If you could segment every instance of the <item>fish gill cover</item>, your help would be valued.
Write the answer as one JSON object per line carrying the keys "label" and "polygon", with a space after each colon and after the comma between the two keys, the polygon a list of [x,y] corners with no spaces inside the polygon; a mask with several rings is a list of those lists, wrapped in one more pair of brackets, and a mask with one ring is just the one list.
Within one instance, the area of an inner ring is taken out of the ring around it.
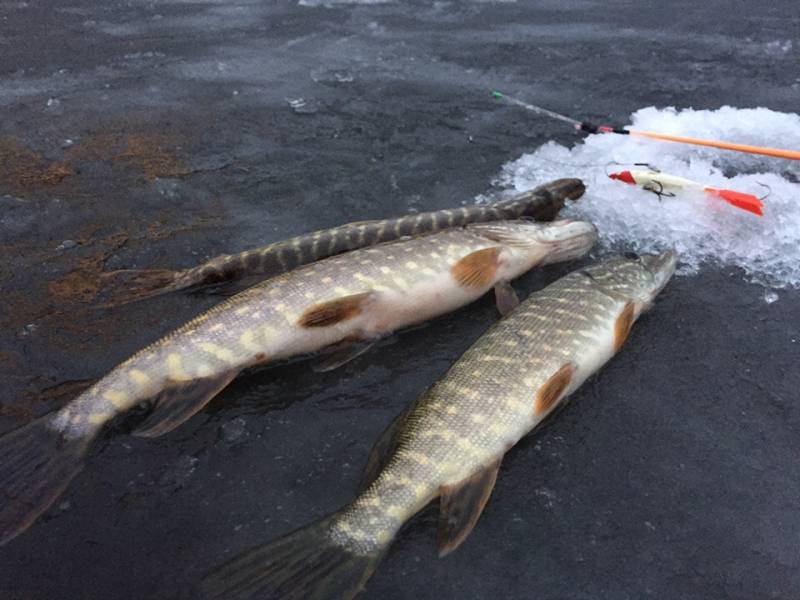
{"label": "fish gill cover", "polygon": [[[773,288],[800,287],[800,162],[617,135],[595,134],[569,148],[551,141],[505,165],[496,183],[522,191],[544,181],[562,177],[580,177],[587,183],[587,195],[566,212],[568,216],[593,221],[600,231],[601,252],[628,250],[644,253],[671,247],[681,253],[681,274],[695,274],[703,263],[743,269],[749,281]],[[800,149],[800,116],[762,108],[742,109],[725,106],[717,110],[702,110],[648,107],[638,110],[631,116],[632,129],[789,149]],[[664,172],[711,186],[764,196],[764,216],[760,218],[737,209],[712,196],[688,190],[660,201],[655,194],[608,178],[606,174],[636,168],[633,163],[648,163]]]}

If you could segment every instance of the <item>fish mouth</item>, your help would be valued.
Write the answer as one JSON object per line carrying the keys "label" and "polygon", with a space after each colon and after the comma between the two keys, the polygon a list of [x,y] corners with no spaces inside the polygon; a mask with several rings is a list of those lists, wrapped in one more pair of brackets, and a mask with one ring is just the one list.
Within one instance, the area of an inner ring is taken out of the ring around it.
{"label": "fish mouth", "polygon": [[672,250],[668,250],[660,254],[654,255],[645,255],[640,258],[641,264],[653,275],[653,287],[650,293],[652,299],[660,293],[675,272],[677,265],[678,255],[676,251]]}
{"label": "fish mouth", "polygon": [[547,246],[547,251],[540,264],[547,264],[581,258],[591,249],[598,239],[597,229],[593,224],[585,221],[560,220],[552,223],[545,229],[541,230],[537,236],[537,241]]}

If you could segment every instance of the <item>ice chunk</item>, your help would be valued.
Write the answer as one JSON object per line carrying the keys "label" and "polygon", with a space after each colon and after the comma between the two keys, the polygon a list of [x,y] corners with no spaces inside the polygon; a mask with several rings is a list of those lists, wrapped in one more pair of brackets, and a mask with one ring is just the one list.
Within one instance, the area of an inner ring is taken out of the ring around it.
{"label": "ice chunk", "polygon": [[79,244],[73,240],[68,239],[65,240],[55,248],[56,251],[60,251],[74,248]]}
{"label": "ice chunk", "polygon": [[326,84],[352,83],[355,79],[353,73],[345,69],[318,69],[311,72],[311,77],[314,82]]}
{"label": "ice chunk", "polygon": [[[742,268],[749,279],[774,288],[800,287],[800,162],[610,134],[590,135],[570,148],[551,142],[505,165],[496,183],[521,191],[558,177],[580,177],[588,184],[586,196],[567,210],[566,216],[591,220],[599,227],[602,251],[631,250],[642,253],[673,247],[681,253],[682,266],[678,273],[695,273],[703,263]],[[800,149],[800,116],[762,108],[740,109],[726,106],[716,110],[687,110],[644,108],[631,115],[631,128],[755,145]],[[680,193],[675,197],[660,199],[652,193],[607,177],[608,173],[638,168],[633,163],[649,163],[670,174],[687,178],[708,185],[766,197],[763,218],[744,212],[700,191]]]}
{"label": "ice chunk", "polygon": [[59,115],[63,113],[63,109],[62,105],[61,100],[55,97],[50,97],[46,102],[44,111],[48,113],[53,114]]}
{"label": "ice chunk", "polygon": [[200,460],[196,457],[188,455],[184,455],[175,460],[165,468],[158,480],[158,484],[162,486],[178,488],[184,486],[192,476]]}
{"label": "ice chunk", "polygon": [[319,104],[315,101],[302,98],[287,98],[287,102],[293,111],[298,114],[313,114],[319,111]]}
{"label": "ice chunk", "polygon": [[246,421],[243,417],[238,417],[220,426],[219,433],[220,437],[226,442],[233,443],[241,440],[241,438],[247,434]]}
{"label": "ice chunk", "polygon": [[780,55],[789,53],[793,48],[793,44],[791,40],[775,40],[767,43],[765,47],[769,54],[775,54]]}

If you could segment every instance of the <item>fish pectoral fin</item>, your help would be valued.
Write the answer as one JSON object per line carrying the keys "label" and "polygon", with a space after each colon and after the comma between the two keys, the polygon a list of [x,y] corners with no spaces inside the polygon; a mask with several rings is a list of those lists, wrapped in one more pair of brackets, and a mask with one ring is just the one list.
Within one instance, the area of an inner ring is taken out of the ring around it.
{"label": "fish pectoral fin", "polygon": [[630,332],[635,320],[635,306],[632,301],[628,301],[615,322],[614,331],[614,352],[618,352],[626,340]]}
{"label": "fish pectoral fin", "polygon": [[362,340],[346,341],[329,348],[327,355],[317,362],[312,365],[313,372],[327,372],[343,366],[369,350],[377,343],[378,339]]}
{"label": "fish pectoral fin", "polygon": [[443,557],[457,548],[472,531],[490,496],[496,481],[499,468],[502,461],[502,457],[466,479],[452,486],[445,486],[441,488],[438,536],[439,556]]}
{"label": "fish pectoral fin", "polygon": [[498,259],[502,248],[498,247],[491,247],[475,251],[461,258],[451,269],[452,276],[462,287],[471,288],[482,288],[491,285],[494,280],[498,267]]}
{"label": "fish pectoral fin", "polygon": [[367,489],[376,479],[385,466],[388,460],[395,452],[399,444],[399,435],[403,430],[408,417],[417,404],[416,402],[408,408],[404,410],[395,417],[386,428],[372,449],[365,467],[363,471],[361,480],[358,489],[360,493]]}
{"label": "fish pectoral fin", "polygon": [[534,410],[534,415],[540,417],[550,412],[561,399],[572,380],[576,367],[571,361],[563,365],[540,387],[535,397]]}
{"label": "fish pectoral fin", "polygon": [[500,281],[494,286],[496,305],[498,310],[503,317],[511,313],[519,304],[519,299],[513,287],[508,281]]}
{"label": "fish pectoral fin", "polygon": [[158,395],[154,402],[152,411],[144,421],[131,433],[139,437],[157,437],[172,430],[180,425],[199,411],[235,377],[238,371],[230,371],[214,377],[202,378],[184,382],[171,382],[168,387]]}
{"label": "fish pectoral fin", "polygon": [[373,296],[375,292],[368,291],[342,297],[315,305],[303,313],[298,321],[298,326],[306,328],[325,327],[333,325],[352,318],[361,313],[366,302]]}

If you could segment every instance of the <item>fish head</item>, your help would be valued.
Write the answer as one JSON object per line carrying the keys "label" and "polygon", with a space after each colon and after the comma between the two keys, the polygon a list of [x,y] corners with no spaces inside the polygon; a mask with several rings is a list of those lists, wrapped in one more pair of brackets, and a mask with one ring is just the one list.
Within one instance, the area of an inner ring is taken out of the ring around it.
{"label": "fish head", "polygon": [[562,178],[541,185],[533,190],[533,194],[549,194],[554,197],[560,199],[567,198],[571,200],[577,200],[585,193],[586,187],[582,180],[577,178]]}
{"label": "fish head", "polygon": [[632,254],[600,263],[587,268],[582,271],[608,292],[616,296],[621,296],[635,303],[635,311],[637,316],[649,308],[657,295],[661,292],[674,273],[677,265],[677,254],[673,249],[659,254],[636,255]]}
{"label": "fish head", "polygon": [[564,206],[567,199],[575,201],[584,194],[586,188],[582,180],[575,178],[565,178],[552,181],[539,186],[532,190],[517,195],[509,199],[496,202],[493,206],[500,209],[517,207],[521,217],[534,217],[539,221],[553,221]]}
{"label": "fish head", "polygon": [[597,240],[597,231],[594,225],[588,222],[563,219],[551,222],[540,222],[528,220],[501,221],[467,226],[470,231],[504,246],[507,265],[503,278],[511,279],[536,266],[577,259],[585,256]]}

